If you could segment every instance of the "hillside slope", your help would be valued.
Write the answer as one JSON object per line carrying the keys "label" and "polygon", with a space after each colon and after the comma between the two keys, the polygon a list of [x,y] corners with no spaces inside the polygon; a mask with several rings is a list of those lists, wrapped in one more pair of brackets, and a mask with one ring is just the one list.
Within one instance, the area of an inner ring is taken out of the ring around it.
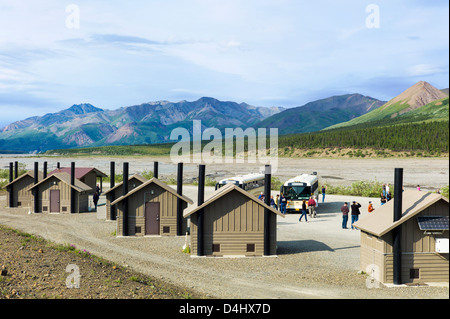
{"label": "hillside slope", "polygon": [[347,121],[378,108],[385,103],[385,102],[366,96],[359,94],[349,94],[345,95],[335,96],[308,103],[302,106],[286,110],[267,118],[259,123],[257,127],[278,127],[280,135],[298,133],[310,132],[317,131],[335,124]]}
{"label": "hillside slope", "polygon": [[[325,128],[328,129],[332,129],[342,127],[346,127],[354,125],[383,120],[388,120],[408,113],[421,108],[422,107],[429,104],[434,101],[447,98],[449,96],[427,82],[420,81],[409,88],[380,107],[365,114],[346,122],[341,123]],[[422,111],[416,111],[419,113]],[[429,113],[432,118],[430,111]]]}

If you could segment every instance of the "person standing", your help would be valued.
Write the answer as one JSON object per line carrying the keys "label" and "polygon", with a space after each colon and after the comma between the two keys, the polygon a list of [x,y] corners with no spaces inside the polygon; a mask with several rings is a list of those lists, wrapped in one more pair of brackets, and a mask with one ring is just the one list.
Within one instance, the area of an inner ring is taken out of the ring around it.
{"label": "person standing", "polygon": [[299,223],[304,215],[305,218],[305,221],[308,222],[307,219],[307,207],[306,202],[307,201],[303,200],[302,207],[302,211],[301,215],[299,219]]}
{"label": "person standing", "polygon": [[351,228],[354,229],[353,224],[354,222],[358,221],[360,213],[359,209],[361,206],[360,204],[355,201],[353,201],[353,203],[351,206]]}
{"label": "person standing", "polygon": [[382,192],[381,195],[380,201],[381,205],[384,205],[386,202],[386,198],[384,194]]}
{"label": "person standing", "polygon": [[374,209],[373,205],[371,201],[369,201],[368,210],[369,213],[371,213]]}
{"label": "person standing", "polygon": [[95,208],[95,211],[97,211],[97,206],[99,198],[99,193],[96,191],[93,196],[93,200]]}
{"label": "person standing", "polygon": [[281,194],[280,203],[280,209],[282,214],[286,214],[286,208],[287,200],[285,196],[283,195],[285,194]]}
{"label": "person standing", "polygon": [[392,196],[390,192],[389,191],[386,195],[386,202],[391,200],[392,198]]}
{"label": "person standing", "polygon": [[313,196],[311,196],[308,202],[308,206],[309,214],[312,218],[315,218],[316,216],[316,209],[315,211],[316,202]]}
{"label": "person standing", "polygon": [[326,190],[327,186],[326,185],[322,185],[322,203],[324,202]]}
{"label": "person standing", "polygon": [[272,194],[270,200],[270,205],[272,208],[276,208],[275,203],[275,201]]}
{"label": "person standing", "polygon": [[347,202],[346,201],[342,207],[341,205],[342,219],[342,229],[347,229],[348,216],[349,210]]}

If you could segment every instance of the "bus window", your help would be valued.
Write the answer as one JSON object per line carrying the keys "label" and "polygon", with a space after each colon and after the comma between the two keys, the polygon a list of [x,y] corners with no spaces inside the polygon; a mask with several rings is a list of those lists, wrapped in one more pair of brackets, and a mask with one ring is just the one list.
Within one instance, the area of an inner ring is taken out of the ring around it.
{"label": "bus window", "polygon": [[284,193],[288,200],[303,199],[308,199],[311,195],[311,187],[309,186],[288,186],[290,187],[283,186],[282,191]]}

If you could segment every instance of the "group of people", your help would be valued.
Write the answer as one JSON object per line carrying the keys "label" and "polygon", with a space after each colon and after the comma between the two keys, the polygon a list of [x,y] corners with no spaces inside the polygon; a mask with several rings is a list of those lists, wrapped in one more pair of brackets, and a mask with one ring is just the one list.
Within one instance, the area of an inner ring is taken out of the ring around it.
{"label": "group of people", "polygon": [[[355,201],[353,201],[349,208],[348,204],[346,201],[344,204],[341,208],[342,216],[343,217],[342,222],[342,227],[343,229],[347,229],[348,217],[350,212],[351,218],[351,229],[356,229],[352,226],[354,222],[358,221],[360,213],[359,207],[360,209],[361,205],[361,204]],[[371,203],[372,202],[368,203],[371,204]]]}
{"label": "group of people", "polygon": [[[349,214],[350,212],[351,220],[351,229],[356,229],[353,225],[359,218],[360,213],[361,215],[360,208],[362,207],[360,203],[355,201],[353,201],[350,207],[346,201],[342,207],[341,205],[342,219],[342,229],[348,229],[347,225],[348,221]],[[370,213],[375,210],[374,209],[372,201],[369,201],[368,208],[368,212]]]}
{"label": "group of people", "polygon": [[[318,206],[318,202],[312,195],[308,201],[304,200],[303,199],[302,204],[301,215],[299,221],[301,221],[302,217],[305,217],[305,221],[307,222],[307,213],[313,218],[317,217],[316,209],[314,209]],[[286,196],[282,192],[281,194],[277,194],[275,198],[271,194],[270,206],[278,210],[283,214],[286,214],[286,210],[287,200]],[[263,191],[257,198],[264,201],[264,194]]]}
{"label": "group of people", "polygon": [[[279,210],[284,214],[286,214],[286,208],[287,200],[285,196],[281,193],[281,195],[279,194],[277,194],[275,200],[272,194],[270,200],[270,205],[271,207],[277,209],[275,210]],[[265,197],[263,192],[261,192],[261,194],[257,198],[263,201],[264,201]]]}
{"label": "group of people", "polygon": [[299,223],[301,221],[304,216],[305,218],[305,222],[309,222],[307,220],[307,215],[308,213],[310,217],[314,218],[317,216],[316,209],[314,209],[318,206],[318,202],[315,200],[314,196],[311,196],[307,203],[306,200],[303,200],[302,205],[302,211],[301,215],[299,219]]}

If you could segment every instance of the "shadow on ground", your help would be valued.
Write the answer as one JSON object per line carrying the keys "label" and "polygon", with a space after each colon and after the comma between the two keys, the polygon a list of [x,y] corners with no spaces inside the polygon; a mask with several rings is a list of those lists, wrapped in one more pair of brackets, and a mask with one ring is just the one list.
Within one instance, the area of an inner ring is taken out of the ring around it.
{"label": "shadow on ground", "polygon": [[361,247],[359,245],[355,246],[342,247],[334,249],[330,247],[322,242],[317,241],[313,240],[297,240],[293,241],[277,241],[277,255],[286,255],[302,253],[323,251],[327,251],[334,252],[337,250],[357,248]]}

